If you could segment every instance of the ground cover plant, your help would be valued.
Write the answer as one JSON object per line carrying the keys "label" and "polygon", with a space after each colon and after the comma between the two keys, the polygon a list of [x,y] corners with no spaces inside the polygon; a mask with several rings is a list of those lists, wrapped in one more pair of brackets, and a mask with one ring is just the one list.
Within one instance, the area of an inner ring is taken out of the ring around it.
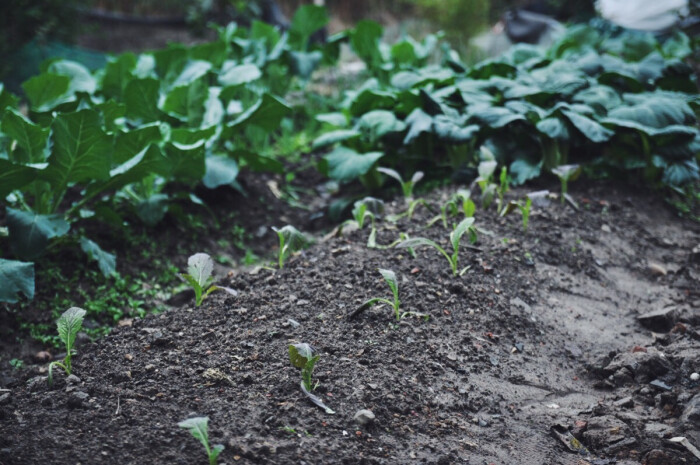
{"label": "ground cover plant", "polygon": [[[517,45],[501,56],[481,62],[470,68],[460,64],[457,55],[448,49],[438,65],[411,59],[402,61],[380,41],[381,27],[362,23],[353,32],[351,44],[373,75],[357,89],[346,91],[341,107],[345,119],[334,119],[337,129],[317,140],[317,145],[336,147],[321,160],[321,171],[342,182],[357,179],[371,188],[381,167],[409,173],[421,170],[430,176],[455,176],[469,183],[468,170],[479,164],[479,147],[490,148],[498,165],[506,167],[512,184],[520,184],[567,164],[578,164],[593,176],[642,178],[653,186],[663,186],[682,193],[692,202],[695,183],[699,180],[697,111],[699,104],[693,69],[682,60],[692,55],[692,39],[678,31],[662,43],[648,33],[630,32],[595,24],[574,26],[548,50],[528,45]],[[412,42],[413,52],[406,56],[419,57],[420,45]]]}
{"label": "ground cover plant", "polygon": [[0,273],[11,277],[0,282],[0,292],[6,302],[16,301],[18,292],[31,299],[31,264],[53,246],[76,245],[109,277],[116,271],[116,256],[83,234],[82,223],[95,220],[110,227],[120,227],[132,215],[152,227],[161,221],[175,202],[203,203],[190,189],[200,183],[210,190],[225,185],[237,187],[236,181],[241,165],[253,170],[282,172],[282,162],[264,153],[279,135],[280,122],[292,112],[282,96],[294,86],[300,86],[323,60],[330,64],[335,59],[333,42],[320,46],[311,46],[309,35],[324,26],[328,19],[322,7],[309,6],[299,9],[287,33],[257,21],[248,29],[231,25],[219,28],[217,41],[188,47],[176,43],[167,49],[138,55],[127,53],[111,58],[105,67],[93,73],[77,62],[56,60],[45,63],[42,73],[23,83],[27,107],[0,85],[0,197],[6,200],[6,239],[15,259],[0,262]]}

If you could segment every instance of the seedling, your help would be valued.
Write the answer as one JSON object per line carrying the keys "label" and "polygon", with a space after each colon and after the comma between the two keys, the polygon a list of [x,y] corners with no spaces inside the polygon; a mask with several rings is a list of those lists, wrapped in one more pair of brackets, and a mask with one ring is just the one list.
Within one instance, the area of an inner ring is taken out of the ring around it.
{"label": "seedling", "polygon": [[568,195],[568,183],[577,179],[580,175],[582,171],[581,167],[579,165],[575,165],[561,165],[553,169],[552,168],[552,173],[556,175],[559,179],[561,183],[561,203],[564,204],[566,196]]}
{"label": "seedling", "polygon": [[450,199],[441,206],[441,214],[435,217],[428,222],[427,226],[430,227],[436,222],[441,219],[445,228],[448,228],[448,216],[457,216],[460,210],[463,212],[465,217],[473,217],[475,212],[476,207],[474,203],[471,199],[471,191],[463,189],[460,189],[451,196]]}
{"label": "seedling", "polygon": [[509,182],[510,182],[506,167],[504,166],[501,171],[499,179],[500,183],[497,190],[498,198],[498,208],[502,210],[504,207],[503,202],[505,193],[508,191]]}
{"label": "seedling", "polygon": [[308,237],[291,225],[287,225],[280,229],[273,227],[271,228],[277,233],[279,240],[278,263],[279,268],[282,269],[287,258],[293,253],[303,249],[305,247],[311,242]]}
{"label": "seedling", "polygon": [[326,406],[321,399],[312,393],[318,386],[318,382],[314,385],[312,381],[313,370],[321,355],[315,354],[313,348],[307,343],[289,344],[288,352],[291,364],[295,367],[301,369],[302,373],[302,380],[300,386],[305,395],[316,405],[323,409],[329,414],[334,414],[335,412]]}
{"label": "seedling", "polygon": [[460,242],[465,233],[469,232],[472,238],[475,238],[476,233],[473,226],[474,218],[470,217],[462,220],[454,229],[450,234],[450,240],[453,250],[452,254],[448,254],[445,249],[430,239],[418,237],[409,239],[398,244],[396,247],[407,248],[416,248],[420,246],[429,246],[434,248],[440,252],[448,260],[454,276],[464,274],[469,267],[466,267],[458,272],[458,259]]}
{"label": "seedling", "polygon": [[492,183],[494,174],[497,167],[497,162],[495,156],[492,151],[485,146],[481,146],[480,151],[482,160],[477,167],[479,176],[475,181],[478,185],[481,191],[482,208],[488,208],[493,200],[497,190],[497,186]]}
{"label": "seedling", "polygon": [[363,199],[355,202],[352,211],[353,217],[358,226],[359,229],[363,229],[365,221],[368,217],[372,223],[372,228],[374,228],[375,220],[378,217],[384,212],[384,203],[382,200],[371,197],[366,197]]}
{"label": "seedling", "polygon": [[197,307],[201,305],[202,301],[211,293],[220,288],[210,283],[213,281],[212,275],[214,263],[211,257],[205,253],[196,253],[188,258],[188,265],[187,274],[182,274],[183,278],[191,285],[195,293],[195,303]]}
{"label": "seedling", "polygon": [[63,313],[57,321],[57,327],[60,339],[63,343],[66,349],[66,355],[63,361],[55,361],[50,363],[48,369],[48,382],[50,386],[53,382],[53,367],[57,366],[63,369],[66,375],[70,375],[72,371],[72,356],[74,352],[73,348],[76,337],[82,326],[84,316],[86,315],[86,311],[77,307],[71,307]]}
{"label": "seedling", "polygon": [[224,445],[218,444],[210,447],[208,435],[208,425],[209,417],[194,417],[177,423],[180,428],[186,429],[191,433],[193,437],[200,441],[204,447],[208,456],[209,462],[210,465],[216,465],[218,456],[224,449]]}
{"label": "seedling", "polygon": [[373,298],[365,302],[362,306],[366,308],[369,308],[378,303],[384,303],[392,307],[397,321],[401,319],[402,316],[400,312],[400,301],[398,295],[398,283],[396,275],[393,271],[385,269],[379,269],[379,271],[390,288],[393,294],[393,301],[383,298]]}
{"label": "seedling", "polygon": [[501,212],[500,216],[506,216],[517,208],[521,212],[522,220],[523,232],[526,233],[527,231],[532,203],[532,197],[527,196],[524,202],[522,201],[511,201],[505,206]]}
{"label": "seedling", "polygon": [[393,178],[399,182],[401,186],[404,197],[407,201],[413,198],[413,190],[416,183],[423,179],[424,175],[423,171],[418,171],[414,173],[410,180],[404,181],[400,174],[396,171],[392,169],[383,167],[378,167],[377,171],[382,173]]}

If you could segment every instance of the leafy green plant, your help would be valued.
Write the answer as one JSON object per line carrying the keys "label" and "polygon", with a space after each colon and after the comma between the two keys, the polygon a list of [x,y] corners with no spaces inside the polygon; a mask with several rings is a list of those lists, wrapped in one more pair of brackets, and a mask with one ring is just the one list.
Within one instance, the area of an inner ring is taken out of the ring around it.
{"label": "leafy green plant", "polygon": [[400,183],[404,198],[409,202],[413,199],[413,191],[416,183],[423,179],[424,175],[423,171],[417,171],[412,175],[411,179],[404,181],[400,174],[396,171],[390,168],[380,167],[376,170],[396,180]]}
{"label": "leafy green plant", "polygon": [[78,333],[80,331],[86,311],[77,307],[71,307],[63,313],[57,322],[57,327],[60,339],[64,346],[66,351],[66,355],[63,361],[55,361],[50,363],[48,369],[48,382],[50,386],[53,382],[53,370],[55,366],[62,368],[67,375],[72,374],[72,357],[74,353],[73,347]]}
{"label": "leafy green plant", "polygon": [[391,290],[393,295],[393,301],[383,298],[373,298],[365,302],[362,306],[368,308],[378,303],[384,303],[392,307],[397,321],[401,319],[402,316],[400,312],[400,301],[398,295],[398,283],[396,275],[393,271],[385,269],[379,269],[380,273]]}
{"label": "leafy green plant", "polygon": [[334,414],[335,412],[324,404],[321,399],[312,393],[318,386],[318,382],[314,385],[312,379],[314,367],[320,358],[320,355],[316,354],[311,346],[306,343],[289,344],[288,350],[289,360],[293,366],[300,369],[302,373],[301,388],[304,393],[313,403],[321,408],[328,414]]}
{"label": "leafy green plant", "polygon": [[396,245],[399,248],[416,248],[422,246],[428,246],[433,248],[440,252],[448,261],[453,274],[453,276],[464,274],[469,267],[466,267],[460,271],[458,269],[458,262],[460,242],[465,233],[468,233],[474,237],[475,233],[473,225],[474,221],[473,216],[462,220],[453,230],[450,234],[450,242],[452,246],[452,253],[448,255],[447,251],[435,242],[429,239],[420,237],[408,239]]}
{"label": "leafy green plant", "polygon": [[291,254],[301,250],[307,246],[311,241],[307,236],[291,225],[287,225],[279,229],[273,226],[272,228],[276,233],[279,239],[278,262],[279,269],[283,269],[284,263]]}
{"label": "leafy green plant", "polygon": [[559,178],[561,185],[561,203],[564,204],[565,198],[568,194],[568,183],[577,179],[580,175],[582,171],[581,167],[578,165],[562,165],[553,169],[552,172],[554,174]]}
{"label": "leafy green plant", "polygon": [[198,440],[204,447],[208,457],[209,465],[216,465],[218,457],[224,449],[224,446],[220,444],[210,446],[208,434],[208,417],[194,417],[177,423],[180,428],[188,430],[193,437]]}
{"label": "leafy green plant", "polygon": [[200,306],[204,299],[211,293],[221,288],[212,284],[213,278],[212,276],[214,263],[211,257],[205,253],[196,253],[188,258],[188,265],[187,274],[182,274],[183,278],[191,285],[195,293],[195,303],[197,307]]}

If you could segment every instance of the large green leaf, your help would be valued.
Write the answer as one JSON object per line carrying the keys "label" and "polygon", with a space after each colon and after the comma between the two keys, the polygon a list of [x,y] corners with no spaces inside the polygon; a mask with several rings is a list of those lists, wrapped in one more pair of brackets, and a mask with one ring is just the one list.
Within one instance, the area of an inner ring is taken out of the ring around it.
{"label": "large green leaf", "polygon": [[291,108],[279,99],[269,93],[265,93],[259,101],[243,113],[233,122],[228,126],[231,128],[244,126],[249,124],[258,126],[269,132],[276,130],[279,126],[281,120],[291,112]]}
{"label": "large green leaf", "polygon": [[367,138],[372,141],[375,141],[387,134],[391,132],[398,132],[403,131],[406,127],[405,123],[397,119],[393,112],[386,110],[373,110],[363,115],[359,120],[357,124],[358,129],[367,135]]}
{"label": "large green leaf", "polygon": [[305,5],[297,9],[292,19],[289,31],[290,33],[290,46],[296,50],[306,50],[310,36],[315,32],[324,27],[329,22],[329,16],[325,7],[314,5]]}
{"label": "large green leaf", "polygon": [[109,277],[116,272],[116,256],[107,252],[100,248],[98,244],[91,240],[81,236],[80,243],[82,251],[86,253],[90,259],[97,262],[100,270],[105,277]]}
{"label": "large green leaf", "polygon": [[45,178],[60,193],[69,183],[109,179],[113,146],[113,139],[101,129],[99,115],[96,111],[87,109],[72,113],[58,114],[52,125],[54,144],[53,151],[48,161],[49,165],[45,172]]}
{"label": "large green leaf", "polygon": [[418,138],[421,134],[430,132],[433,124],[433,118],[429,115],[419,108],[414,109],[406,119],[406,124],[408,125],[409,129],[404,139],[404,144],[408,145]]}
{"label": "large green leaf", "polygon": [[70,78],[66,76],[50,73],[43,73],[24,82],[22,86],[33,110],[41,112],[48,111],[65,102],[72,98],[68,93],[70,85]]}
{"label": "large green leaf", "polygon": [[4,199],[10,192],[17,189],[21,189],[36,179],[40,172],[36,167],[19,164],[0,158],[0,199]]}
{"label": "large green leaf", "polygon": [[303,79],[309,79],[323,59],[323,55],[321,51],[316,50],[311,52],[307,52],[291,51],[289,56],[292,69],[296,75]]}
{"label": "large green leaf", "polygon": [[367,65],[371,69],[378,68],[383,61],[383,57],[379,48],[380,40],[383,33],[383,29],[381,25],[371,20],[362,20],[357,23],[355,29],[351,32],[350,41],[351,45],[354,51]]}
{"label": "large green leaf", "polygon": [[17,108],[18,104],[18,100],[17,97],[7,90],[2,82],[0,82],[0,114],[7,108]]}
{"label": "large green leaf", "polygon": [[170,165],[172,175],[173,179],[189,182],[201,180],[206,171],[205,158],[205,145],[203,140],[198,143],[187,145],[176,143],[169,143],[165,144],[165,153]]}
{"label": "large green leaf", "polygon": [[327,132],[315,139],[312,145],[314,149],[330,145],[347,140],[354,139],[360,137],[361,133],[354,129],[339,129],[333,131]]}
{"label": "large green leaf", "polygon": [[97,81],[86,67],[79,63],[68,60],[61,60],[50,63],[47,72],[68,77],[70,81],[68,92],[72,94],[78,92],[84,92],[90,94],[94,93],[97,88]]}
{"label": "large green leaf", "polygon": [[331,178],[342,182],[346,182],[354,180],[367,173],[372,167],[384,154],[381,152],[372,152],[361,154],[351,149],[340,146],[328,154],[323,157],[319,164],[320,170]]}
{"label": "large green leaf", "polygon": [[242,64],[238,64],[234,61],[230,61],[223,64],[218,80],[222,86],[239,86],[256,80],[263,76],[259,67],[251,63]]}
{"label": "large green leaf", "polygon": [[161,106],[162,110],[169,115],[194,127],[199,126],[202,121],[205,109],[204,105],[209,95],[209,88],[204,80],[200,79],[187,84],[175,87],[167,94]]}
{"label": "large green leaf", "polygon": [[14,253],[20,258],[26,260],[30,260],[39,257],[45,250],[49,243],[50,239],[63,236],[68,233],[70,226],[65,220],[62,215],[44,215],[7,208],[6,212],[6,220],[9,232],[9,239],[10,245]]}
{"label": "large green leaf", "polygon": [[126,86],[133,77],[132,72],[136,66],[137,60],[136,56],[132,53],[123,53],[116,57],[108,59],[102,76],[101,87],[101,93],[108,97],[117,98],[122,99]]}
{"label": "large green leaf", "polygon": [[113,160],[114,164],[121,164],[131,159],[146,148],[150,144],[161,140],[162,136],[159,124],[153,123],[126,131],[120,131],[116,136]]}
{"label": "large green leaf", "polygon": [[231,185],[238,175],[239,167],[235,160],[225,155],[211,155],[206,157],[206,171],[202,181],[205,186],[210,189],[225,185]]}
{"label": "large green leaf", "polygon": [[161,114],[158,108],[160,83],[157,79],[151,78],[131,80],[126,86],[124,93],[124,101],[126,105],[126,114],[128,118],[140,120],[144,122],[154,122],[160,119]]}
{"label": "large green leaf", "polygon": [[172,88],[187,86],[199,80],[208,73],[212,66],[210,62],[199,60],[191,60],[186,65],[182,71],[171,85]]}
{"label": "large green leaf", "polygon": [[149,145],[137,153],[132,157],[110,171],[110,178],[103,182],[92,183],[88,188],[87,195],[93,196],[101,192],[108,191],[117,190],[127,185],[141,180],[152,174],[157,174],[166,178],[170,176],[172,167],[170,162],[163,154],[159,146],[155,145]]}
{"label": "large green leaf", "polygon": [[594,120],[578,113],[568,110],[562,110],[562,114],[567,117],[572,124],[586,137],[593,142],[598,143],[604,142],[610,139],[614,133]]}
{"label": "large green leaf", "polygon": [[0,302],[13,303],[18,302],[18,294],[22,293],[29,299],[33,299],[35,291],[34,270],[34,264],[30,263],[12,260],[8,260],[0,258]]}
{"label": "large green leaf", "polygon": [[45,154],[49,133],[49,129],[38,126],[27,119],[15,109],[11,109],[7,111],[2,119],[2,131],[17,142],[18,149],[12,150],[11,160],[22,163],[40,163],[45,161]]}

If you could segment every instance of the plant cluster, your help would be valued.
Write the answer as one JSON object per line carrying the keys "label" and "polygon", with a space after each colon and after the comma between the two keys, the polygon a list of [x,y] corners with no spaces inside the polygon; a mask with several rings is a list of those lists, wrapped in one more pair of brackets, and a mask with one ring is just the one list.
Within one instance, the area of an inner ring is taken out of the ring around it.
{"label": "plant cluster", "polygon": [[428,38],[423,44],[408,40],[391,48],[380,42],[381,27],[364,21],[350,33],[350,43],[373,76],[356,89],[346,91],[340,110],[332,119],[336,129],[317,138],[315,145],[333,148],[320,162],[320,170],[340,182],[358,180],[371,189],[377,186],[386,168],[407,172],[424,171],[427,175],[440,177],[465,172],[479,163],[479,147],[486,146],[493,152],[493,176],[497,166],[508,167],[500,184],[487,181],[484,203],[503,194],[507,181],[518,185],[564,165],[576,164],[595,176],[640,176],[651,183],[680,191],[700,179],[697,156],[700,148],[697,112],[700,105],[692,67],[682,61],[693,52],[692,40],[678,30],[662,43],[650,34],[585,25],[572,26],[562,38],[546,50],[523,43],[513,47],[502,56],[482,62],[470,68],[462,64],[455,53],[445,46],[441,64],[428,64],[421,60],[427,49],[435,50],[436,38]]}
{"label": "plant cluster", "polygon": [[5,217],[8,245],[15,259],[3,258],[0,264],[0,301],[15,302],[20,294],[33,298],[33,263],[49,248],[63,243],[78,246],[108,276],[116,271],[116,257],[82,234],[76,223],[83,221],[98,221],[110,226],[123,227],[127,215],[135,216],[148,225],[155,225],[165,216],[172,202],[190,201],[202,206],[203,202],[190,191],[199,183],[210,189],[226,185],[237,187],[236,179],[241,165],[253,170],[283,172],[281,161],[263,154],[266,147],[280,134],[281,122],[291,114],[291,107],[280,98],[296,83],[303,83],[320,64],[335,62],[339,44],[332,40],[321,46],[311,44],[310,35],[327,24],[328,16],[324,8],[311,5],[298,9],[286,33],[262,22],[253,22],[249,30],[232,24],[218,29],[218,40],[189,47],[173,43],[168,49],[136,55],[128,52],[110,59],[105,67],[93,73],[77,62],[62,60],[45,62],[43,72],[22,84],[29,111],[20,110],[19,100],[0,83],[0,198],[7,202]]}

